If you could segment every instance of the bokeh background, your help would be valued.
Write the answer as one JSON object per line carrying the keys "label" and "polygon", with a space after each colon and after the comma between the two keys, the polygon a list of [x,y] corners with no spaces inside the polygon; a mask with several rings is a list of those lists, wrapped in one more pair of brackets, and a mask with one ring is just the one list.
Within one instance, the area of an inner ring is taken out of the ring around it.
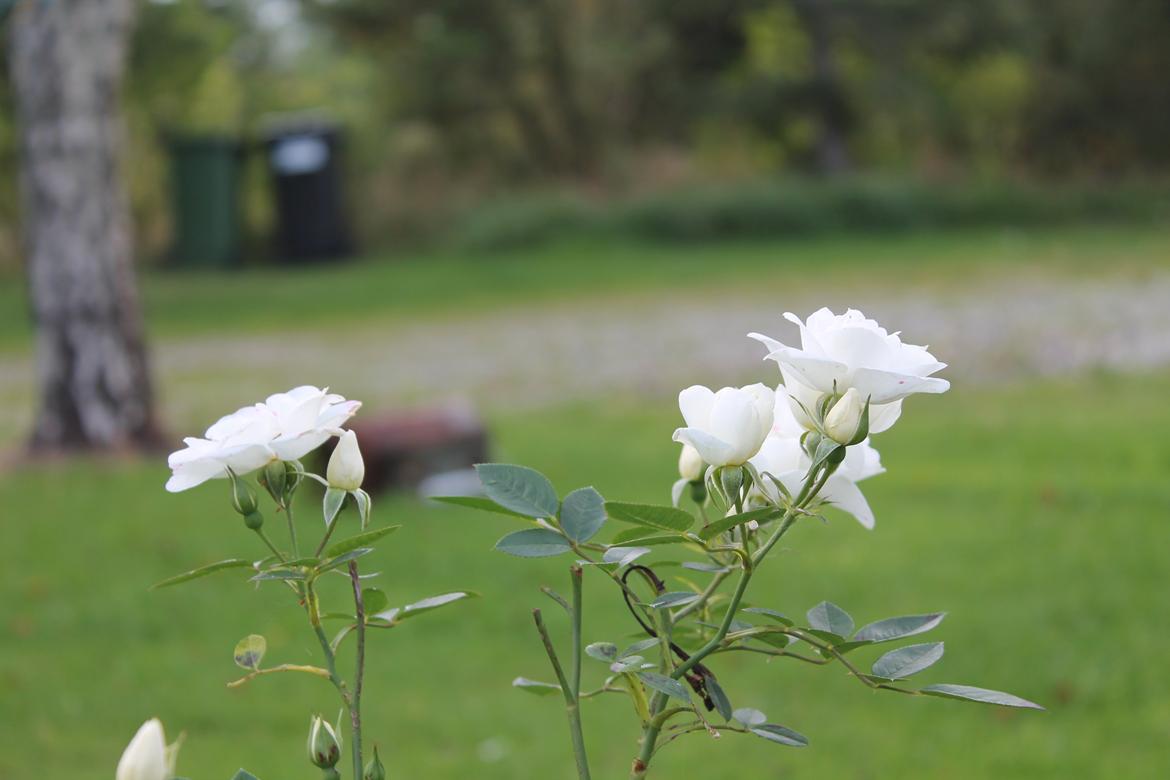
{"label": "bokeh background", "polygon": [[[842,514],[800,529],[754,586],[753,601],[795,615],[827,597],[860,620],[946,609],[947,658],[921,677],[1008,690],[1049,706],[1043,715],[872,694],[833,668],[723,656],[719,672],[730,697],[810,736],[811,747],[796,751],[749,738],[691,736],[664,749],[655,774],[665,778],[1163,778],[1170,775],[1169,601],[1170,424],[1170,6],[1160,0],[725,0],[162,0],[133,3],[120,106],[134,260],[154,383],[159,446],[27,447],[46,394],[35,367],[39,318],[29,302],[28,205],[21,206],[22,106],[8,57],[0,81],[0,512],[0,778],[108,778],[136,725],[153,714],[187,737],[178,768],[193,779],[227,777],[241,764],[264,778],[315,777],[301,753],[309,712],[333,710],[333,692],[315,680],[267,678],[230,692],[233,644],[246,633],[266,634],[273,662],[311,662],[315,649],[285,593],[221,577],[149,594],[150,582],[209,561],[263,552],[232,512],[219,482],[179,496],[165,494],[165,452],[230,410],[301,383],[326,385],[365,404],[358,417],[394,430],[414,419],[482,422],[491,458],[539,467],[563,492],[591,483],[610,499],[666,503],[675,474],[678,389],[780,379],[745,332],[795,337],[779,314],[856,306],[950,364],[951,393],[908,400],[902,422],[874,441],[889,472],[863,484],[879,523],[868,533]],[[511,523],[422,501],[409,485],[376,496],[376,521],[405,524],[373,560],[394,604],[462,587],[484,596],[371,638],[366,727],[394,777],[572,778],[562,705],[511,689],[514,676],[550,677],[529,616],[542,584],[562,585],[566,561],[509,560],[489,548]],[[623,777],[636,748],[634,715],[618,699],[589,702],[584,719],[598,777]],[[623,642],[637,629],[601,581],[587,583],[586,640]],[[7,52],[29,5],[51,0],[0,1]],[[304,533],[317,496],[307,489]]]}

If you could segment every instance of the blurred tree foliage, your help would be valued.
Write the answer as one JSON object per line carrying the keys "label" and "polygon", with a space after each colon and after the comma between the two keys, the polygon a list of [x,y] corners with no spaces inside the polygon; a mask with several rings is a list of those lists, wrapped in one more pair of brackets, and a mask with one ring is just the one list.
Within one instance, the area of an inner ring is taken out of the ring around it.
{"label": "blurred tree foliage", "polygon": [[[1162,0],[617,0],[142,0],[130,78],[131,179],[140,234],[146,255],[162,254],[167,242],[165,139],[169,133],[214,132],[257,138],[266,114],[323,109],[345,125],[359,228],[371,240],[435,229],[452,209],[517,188],[566,186],[597,194],[647,191],[782,172],[817,174],[870,172],[946,179],[1160,177],[1170,166],[1170,3]],[[269,216],[262,165],[246,172],[249,234],[260,237]],[[0,165],[12,170],[11,111],[0,114]],[[14,231],[1,219],[0,256],[11,254]],[[0,215],[13,215],[13,197],[0,189]]]}
{"label": "blurred tree foliage", "polygon": [[1126,173],[1164,166],[1170,157],[1170,92],[1164,85],[1170,66],[1170,5],[1162,0],[985,0],[976,4],[962,0],[624,0],[335,0],[313,5],[317,18],[376,60],[385,74],[383,98],[398,117],[427,123],[455,162],[490,166],[511,176],[588,177],[604,173],[606,164],[647,146],[664,145],[684,150],[727,144],[716,155],[745,154],[749,165],[787,166],[832,173],[858,167],[1018,171],[1047,174]]}

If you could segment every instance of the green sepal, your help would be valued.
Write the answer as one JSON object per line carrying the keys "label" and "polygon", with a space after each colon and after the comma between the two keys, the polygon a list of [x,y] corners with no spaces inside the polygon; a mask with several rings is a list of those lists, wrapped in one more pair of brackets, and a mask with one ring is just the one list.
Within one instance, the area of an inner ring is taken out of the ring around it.
{"label": "green sepal", "polygon": [[364,490],[360,488],[349,493],[353,497],[358,509],[361,522],[360,524],[363,531],[367,529],[369,522],[371,512],[372,502],[368,493]]}
{"label": "green sepal", "polygon": [[859,444],[869,436],[870,399],[867,397],[863,410],[859,420],[858,427],[853,437],[848,443],[848,445],[854,445]]}
{"label": "green sepal", "polygon": [[323,498],[323,513],[324,523],[327,528],[331,525],[344,504],[345,499],[347,495],[347,491],[338,488],[328,487],[325,492]]}

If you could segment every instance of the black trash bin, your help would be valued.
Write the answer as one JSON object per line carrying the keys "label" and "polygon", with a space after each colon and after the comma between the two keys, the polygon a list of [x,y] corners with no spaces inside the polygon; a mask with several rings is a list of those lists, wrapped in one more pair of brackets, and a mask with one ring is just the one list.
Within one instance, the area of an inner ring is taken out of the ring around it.
{"label": "black trash bin", "polygon": [[343,132],[335,125],[320,121],[275,124],[265,135],[264,141],[275,194],[277,230],[277,249],[283,260],[304,261],[345,257],[353,252],[353,246],[344,209],[342,150]]}

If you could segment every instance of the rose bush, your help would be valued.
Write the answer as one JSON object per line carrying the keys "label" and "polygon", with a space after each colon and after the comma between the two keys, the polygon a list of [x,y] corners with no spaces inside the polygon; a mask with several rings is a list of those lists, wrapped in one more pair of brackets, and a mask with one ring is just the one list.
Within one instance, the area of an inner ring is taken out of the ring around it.
{"label": "rose bush", "polygon": [[[695,384],[679,393],[678,405],[685,424],[672,434],[682,446],[669,506],[608,501],[591,485],[562,494],[535,469],[505,463],[476,466],[483,495],[443,497],[440,501],[493,513],[523,526],[499,539],[495,549],[521,559],[571,555],[569,596],[541,589],[570,619],[569,654],[563,662],[539,608],[532,615],[555,680],[514,679],[513,686],[532,693],[561,695],[578,779],[591,780],[589,753],[580,712],[583,700],[607,694],[626,698],[638,736],[629,777],[644,779],[660,750],[685,735],[739,733],[789,747],[804,747],[809,739],[752,707],[735,706],[720,677],[724,654],[743,652],[815,665],[838,664],[868,689],[1037,709],[1033,702],[999,691],[949,683],[915,686],[908,679],[943,659],[943,643],[912,643],[879,654],[866,671],[859,658],[868,647],[915,637],[935,628],[945,617],[941,612],[891,617],[858,627],[847,611],[826,599],[799,614],[747,601],[752,580],[786,533],[835,507],[872,529],[875,515],[858,484],[885,471],[870,438],[891,428],[909,394],[945,392],[950,384],[932,375],[944,367],[923,347],[910,345],[852,308],[839,316],[823,308],[804,321],[785,315],[801,329],[799,349],[753,332],[779,366],[782,384],[709,389]],[[324,666],[287,663],[265,667],[266,639],[253,633],[236,643],[232,658],[246,672],[231,688],[277,671],[308,674],[330,682],[349,716],[349,731],[313,717],[306,752],[325,780],[340,780],[344,742],[350,748],[352,780],[384,780],[386,773],[377,754],[364,764],[361,707],[367,630],[386,629],[474,594],[457,590],[393,608],[385,592],[365,585],[358,561],[396,525],[367,530],[372,502],[361,486],[366,472],[357,436],[341,428],[361,404],[306,385],[229,414],[171,456],[169,490],[180,491],[217,477],[230,478],[229,502],[270,555],[222,560],[163,581],[165,587],[226,570],[245,569],[253,583],[285,588],[308,617]],[[117,780],[172,780],[174,759],[157,721],[147,721],[117,767]],[[631,620],[611,628],[612,636],[641,635],[624,649],[612,641],[586,641],[584,572],[608,580]],[[294,519],[294,495],[308,479],[322,484],[324,532],[316,546],[301,549]],[[245,477],[252,471],[289,526],[287,544],[269,538],[255,490]],[[318,582],[332,574],[346,578],[353,603],[325,610]],[[298,460],[334,436],[340,436],[323,476],[309,473]],[[347,504],[357,510],[357,534],[334,542]],[[348,681],[338,672],[337,655],[352,636],[353,676]],[[594,661],[599,681],[584,685],[585,666]],[[326,619],[341,622],[331,639],[324,629]],[[601,540],[610,520],[623,528]],[[235,780],[257,780],[241,769]],[[757,690],[733,695],[756,698]]]}

